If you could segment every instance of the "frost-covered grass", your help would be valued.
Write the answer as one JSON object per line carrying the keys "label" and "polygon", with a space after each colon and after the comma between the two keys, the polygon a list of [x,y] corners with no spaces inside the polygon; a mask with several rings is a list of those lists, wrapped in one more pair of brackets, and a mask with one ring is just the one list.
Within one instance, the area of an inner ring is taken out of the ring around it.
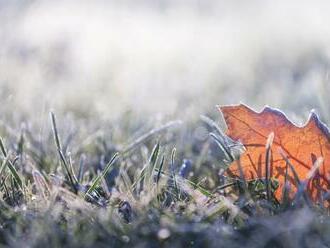
{"label": "frost-covered grass", "polygon": [[5,246],[20,247],[70,246],[83,247],[107,246],[152,247],[323,247],[330,246],[330,224],[327,210],[307,203],[300,197],[293,202],[277,202],[273,197],[267,199],[265,180],[247,182],[224,177],[223,172],[230,163],[226,151],[233,152],[236,146],[227,147],[227,139],[221,134],[226,128],[214,105],[243,102],[260,110],[265,104],[282,109],[295,122],[304,123],[310,109],[315,108],[323,121],[330,124],[329,77],[330,32],[328,27],[330,6],[326,1],[288,1],[260,2],[196,0],[129,1],[115,1],[39,1],[0,1],[0,135],[2,139],[0,153],[0,243]]}
{"label": "frost-covered grass", "polygon": [[[127,117],[126,122],[122,119],[117,123],[106,123],[98,122],[94,119],[79,119],[69,115],[56,117],[51,113],[48,127],[40,138],[33,131],[34,127],[25,122],[19,129],[3,124],[1,126],[1,208],[0,216],[1,228],[1,244],[15,247],[70,246],[74,247],[111,246],[157,247],[163,245],[169,247],[238,247],[243,245],[249,247],[320,247],[329,245],[330,220],[327,210],[310,204],[301,196],[293,201],[278,202],[273,197],[267,198],[265,180],[247,181],[225,177],[223,172],[231,162],[225,152],[240,148],[232,145],[225,147],[230,142],[222,133],[222,128],[210,119],[204,116],[198,121],[189,123],[176,120],[150,128]],[[110,130],[105,131],[105,126],[111,126]]]}

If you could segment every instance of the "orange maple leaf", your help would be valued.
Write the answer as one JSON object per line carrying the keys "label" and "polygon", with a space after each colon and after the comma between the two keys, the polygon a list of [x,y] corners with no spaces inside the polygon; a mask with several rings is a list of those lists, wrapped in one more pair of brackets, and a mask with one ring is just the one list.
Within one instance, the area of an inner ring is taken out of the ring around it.
{"label": "orange maple leaf", "polygon": [[[285,181],[285,175],[288,161],[293,167],[301,181],[307,180],[310,176],[310,172],[317,160],[321,162],[312,179],[309,180],[306,188],[311,198],[315,202],[321,202],[323,194],[329,190],[330,186],[330,132],[326,125],[321,122],[316,114],[312,112],[306,124],[302,126],[297,126],[290,121],[285,114],[278,110],[266,107],[259,113],[245,105],[241,104],[234,106],[220,106],[219,108],[223,115],[228,128],[226,135],[236,141],[240,141],[246,149],[240,157],[240,162],[243,173],[247,180],[266,177],[266,144],[269,137],[273,138],[271,148],[269,163],[269,174],[270,178],[276,178],[279,183],[279,187],[275,192],[275,197],[280,200],[282,196],[283,188]],[[291,187],[291,197],[296,192],[298,187],[292,171],[289,171],[287,181]],[[230,173],[239,176],[239,169],[237,163],[234,162],[228,169]]]}

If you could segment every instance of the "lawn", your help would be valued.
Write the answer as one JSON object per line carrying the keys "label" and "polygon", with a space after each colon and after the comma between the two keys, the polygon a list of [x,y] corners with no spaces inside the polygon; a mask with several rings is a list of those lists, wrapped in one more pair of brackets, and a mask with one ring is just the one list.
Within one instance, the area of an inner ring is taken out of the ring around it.
{"label": "lawn", "polygon": [[133,1],[88,3],[37,1],[23,3],[4,1],[0,5],[0,134],[0,247],[11,247],[330,247],[330,220],[328,207],[310,199],[304,187],[304,177],[293,182],[300,187],[288,197],[278,198],[275,193],[282,182],[275,177],[249,178],[243,174],[233,176],[228,173],[244,156],[244,146],[237,140],[226,135],[228,127],[217,106],[244,103],[259,112],[266,105],[282,110],[291,121],[299,126],[305,123],[313,108],[323,123],[330,126],[329,33],[328,29],[330,5],[323,2],[300,4],[300,1],[269,3],[254,2],[249,5],[240,1],[229,3],[213,1],[144,1]]}

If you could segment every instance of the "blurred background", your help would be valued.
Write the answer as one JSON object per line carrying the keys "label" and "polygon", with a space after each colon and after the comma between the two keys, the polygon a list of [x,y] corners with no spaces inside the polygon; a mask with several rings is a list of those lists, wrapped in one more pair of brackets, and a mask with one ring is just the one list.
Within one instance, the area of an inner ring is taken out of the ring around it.
{"label": "blurred background", "polygon": [[215,106],[219,104],[232,104],[243,102],[259,109],[265,104],[285,110],[291,118],[303,121],[307,118],[310,109],[315,108],[325,121],[329,121],[330,106],[329,102],[330,84],[328,77],[330,57],[330,1],[250,1],[172,0],[72,1],[14,1],[0,0],[0,114],[3,119],[14,113],[29,119],[48,119],[48,110],[53,109],[58,113],[71,113],[76,116],[110,120],[118,118],[129,111],[138,116],[161,116],[184,119],[208,113],[217,114]]}

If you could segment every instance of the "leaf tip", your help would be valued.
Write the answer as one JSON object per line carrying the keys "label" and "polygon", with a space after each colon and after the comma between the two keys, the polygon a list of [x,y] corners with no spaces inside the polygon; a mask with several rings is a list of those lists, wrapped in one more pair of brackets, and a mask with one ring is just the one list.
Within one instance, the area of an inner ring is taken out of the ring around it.
{"label": "leaf tip", "polygon": [[330,133],[329,128],[326,124],[321,121],[318,115],[315,110],[316,109],[312,109],[309,116],[307,123],[304,125],[307,126],[313,124],[319,128],[324,135],[325,135],[329,142],[330,142]]}

